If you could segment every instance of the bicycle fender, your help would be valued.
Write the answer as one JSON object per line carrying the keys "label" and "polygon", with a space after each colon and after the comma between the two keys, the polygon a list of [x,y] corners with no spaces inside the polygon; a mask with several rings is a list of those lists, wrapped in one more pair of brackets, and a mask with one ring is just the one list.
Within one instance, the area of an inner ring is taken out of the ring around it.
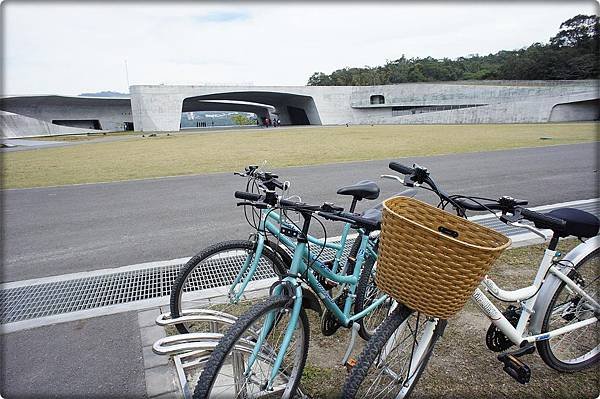
{"label": "bicycle fender", "polygon": [[284,266],[289,267],[290,267],[292,259],[288,252],[281,246],[276,244],[276,243],[271,241],[265,240],[265,246],[272,250],[274,252],[280,257],[283,262]]}
{"label": "bicycle fender", "polygon": [[[550,273],[546,278],[536,300],[533,310],[534,310],[529,325],[529,330],[533,335],[540,334],[544,317],[547,311],[548,305],[559,286],[562,281]],[[580,244],[568,253],[562,259],[576,264],[592,252],[600,247],[600,236],[595,236]],[[557,265],[561,272],[566,273],[569,267]]]}
{"label": "bicycle fender", "polygon": [[302,288],[303,301],[302,306],[307,309],[310,309],[316,312],[320,315],[322,314],[322,310],[319,299],[318,299],[317,295],[313,293],[310,289],[303,287]]}

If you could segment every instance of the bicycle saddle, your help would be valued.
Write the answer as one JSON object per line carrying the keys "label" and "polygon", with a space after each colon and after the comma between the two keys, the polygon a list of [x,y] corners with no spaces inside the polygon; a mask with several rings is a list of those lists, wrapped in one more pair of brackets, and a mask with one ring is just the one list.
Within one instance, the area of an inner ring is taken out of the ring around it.
{"label": "bicycle saddle", "polygon": [[[559,232],[561,237],[565,237],[571,235],[581,238],[588,238],[597,235],[600,227],[600,222],[597,217],[587,212],[578,209],[570,208],[558,208],[545,214],[566,221],[566,225],[563,231]],[[539,223],[535,223],[536,227],[541,228],[545,228],[545,226]]]}
{"label": "bicycle saddle", "polygon": [[350,195],[360,200],[365,199],[373,200],[378,198],[380,190],[376,183],[372,181],[367,180],[363,180],[356,183],[352,185],[343,187],[337,190],[337,194],[344,195]]}

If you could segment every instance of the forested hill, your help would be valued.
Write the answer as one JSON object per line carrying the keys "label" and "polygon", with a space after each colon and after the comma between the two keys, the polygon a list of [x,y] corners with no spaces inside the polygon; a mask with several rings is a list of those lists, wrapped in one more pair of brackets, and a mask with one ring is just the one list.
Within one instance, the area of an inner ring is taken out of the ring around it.
{"label": "forested hill", "polygon": [[577,15],[561,24],[559,32],[546,43],[535,43],[528,47],[519,50],[503,51],[485,56],[475,55],[456,59],[414,58],[407,59],[403,56],[397,60],[389,61],[384,66],[340,69],[328,75],[321,72],[314,73],[308,80],[308,85],[318,86],[331,85],[348,85],[353,86],[393,84],[411,82],[449,81],[462,80],[552,80],[575,79],[597,79],[600,72],[598,58],[599,36],[600,32],[598,16]]}

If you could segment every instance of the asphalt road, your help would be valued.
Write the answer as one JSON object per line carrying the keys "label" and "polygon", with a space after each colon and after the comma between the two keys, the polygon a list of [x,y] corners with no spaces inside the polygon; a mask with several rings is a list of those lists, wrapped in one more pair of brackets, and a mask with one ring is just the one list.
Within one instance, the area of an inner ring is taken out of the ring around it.
{"label": "asphalt road", "polygon": [[[3,282],[92,270],[190,256],[207,245],[226,239],[245,238],[251,230],[245,222],[241,209],[236,208],[233,192],[244,188],[245,181],[228,173],[37,189],[7,190],[3,191]],[[496,197],[504,195],[528,199],[533,206],[598,197],[597,145],[589,143],[528,149],[401,159],[405,164],[415,162],[428,167],[438,184],[449,192]],[[398,184],[388,180],[378,180],[379,174],[390,173],[387,160],[303,167],[278,168],[274,171],[293,183],[291,193],[302,195],[302,199],[308,202],[334,201],[347,206],[349,199],[335,195],[336,188],[365,178],[378,181],[384,198],[400,190]]]}

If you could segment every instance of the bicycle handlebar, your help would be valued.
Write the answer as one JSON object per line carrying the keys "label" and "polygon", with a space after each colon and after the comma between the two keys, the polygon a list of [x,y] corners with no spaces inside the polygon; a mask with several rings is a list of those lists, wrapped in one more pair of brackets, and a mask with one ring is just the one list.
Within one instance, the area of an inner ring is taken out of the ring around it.
{"label": "bicycle handlebar", "polygon": [[521,216],[533,222],[539,228],[547,228],[556,231],[556,230],[561,231],[566,227],[566,221],[549,215],[540,213],[524,208],[519,207],[517,208],[520,212]]}
{"label": "bicycle handlebar", "polygon": [[329,220],[337,221],[341,221],[346,223],[350,223],[357,226],[362,227],[369,231],[378,230],[380,229],[380,223],[357,215],[344,212],[335,212],[335,213],[319,211],[317,214],[322,217]]}
{"label": "bicycle handlebar", "polygon": [[264,197],[262,195],[253,193],[239,191],[235,191],[234,196],[236,198],[253,202],[261,201]]}
{"label": "bicycle handlebar", "polygon": [[261,182],[262,185],[269,190],[273,190],[276,188],[282,190],[287,189],[289,185],[287,185],[277,179],[279,176],[270,172],[258,172],[258,166],[254,165],[250,165],[245,168],[244,172],[234,172],[234,175],[253,178]]}
{"label": "bicycle handlebar", "polygon": [[556,231],[560,231],[564,229],[566,225],[566,221],[544,214],[533,211],[521,206],[529,204],[526,200],[520,200],[505,196],[493,202],[481,203],[476,202],[467,198],[456,198],[456,196],[451,196],[436,186],[427,169],[415,164],[412,168],[393,161],[388,164],[391,170],[411,176],[404,180],[406,185],[411,185],[410,181],[421,184],[426,184],[441,198],[464,210],[479,211],[486,211],[495,210],[502,211],[504,215],[506,212],[514,214],[512,218],[504,217],[501,219],[506,222],[516,221],[520,218],[524,218],[533,222],[539,228],[548,228]]}
{"label": "bicycle handlebar", "polygon": [[414,172],[414,168],[403,165],[398,162],[393,161],[389,163],[389,168],[399,173],[407,175],[415,173]]}
{"label": "bicycle handlebar", "polygon": [[[370,231],[380,229],[379,222],[362,217],[348,212],[344,212],[342,208],[326,202],[322,205],[314,205],[282,199],[278,199],[277,203],[280,207],[307,213],[316,213],[328,220],[341,221],[362,227]],[[250,202],[244,203],[238,205],[248,205],[260,207],[267,198],[266,196],[248,192],[236,191],[234,194],[235,198],[241,199]]]}

